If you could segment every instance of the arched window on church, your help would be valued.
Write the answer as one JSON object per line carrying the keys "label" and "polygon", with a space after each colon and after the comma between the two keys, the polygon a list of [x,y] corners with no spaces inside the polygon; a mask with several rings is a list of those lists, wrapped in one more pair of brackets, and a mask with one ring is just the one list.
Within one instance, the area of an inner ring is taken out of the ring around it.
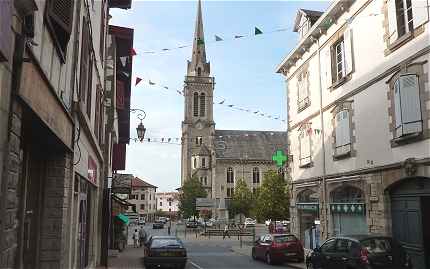
{"label": "arched window on church", "polygon": [[200,76],[201,76],[201,67],[198,67],[197,70],[197,75]]}
{"label": "arched window on church", "polygon": [[205,116],[206,104],[206,100],[205,102],[206,97],[205,93],[201,93],[200,98],[200,117],[204,117]]}
{"label": "arched window on church", "polygon": [[227,170],[227,183],[234,183],[234,174],[233,169],[234,168],[230,167]]}
{"label": "arched window on church", "polygon": [[199,100],[199,96],[197,92],[194,92],[193,97],[194,97],[193,100],[193,115],[196,117],[198,117],[198,113],[199,111],[198,112],[199,103],[198,105]]}
{"label": "arched window on church", "polygon": [[258,167],[254,167],[253,170],[253,183],[260,183],[260,176],[259,169]]}

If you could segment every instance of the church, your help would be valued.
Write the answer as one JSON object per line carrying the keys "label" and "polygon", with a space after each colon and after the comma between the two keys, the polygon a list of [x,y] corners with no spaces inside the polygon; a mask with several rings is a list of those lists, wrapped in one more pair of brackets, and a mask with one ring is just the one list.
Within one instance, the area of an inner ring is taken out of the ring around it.
{"label": "church", "polygon": [[181,178],[181,185],[192,176],[198,178],[208,193],[208,198],[215,199],[215,207],[212,213],[219,218],[227,218],[229,200],[233,194],[236,181],[243,178],[253,192],[261,185],[264,173],[268,170],[278,170],[277,166],[272,160],[273,154],[278,150],[287,151],[287,132],[239,130],[216,130],[213,116],[213,100],[215,80],[210,73],[210,63],[206,58],[201,1],[199,0],[198,3],[191,61],[188,61],[183,94],[185,102],[184,117],[182,124]]}

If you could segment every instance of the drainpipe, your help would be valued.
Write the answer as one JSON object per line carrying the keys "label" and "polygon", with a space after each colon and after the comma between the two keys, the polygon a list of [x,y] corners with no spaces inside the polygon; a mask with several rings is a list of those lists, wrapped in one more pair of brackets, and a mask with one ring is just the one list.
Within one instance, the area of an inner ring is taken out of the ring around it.
{"label": "drainpipe", "polygon": [[328,229],[329,231],[328,225],[327,202],[327,194],[326,179],[326,175],[325,142],[324,122],[323,113],[323,97],[322,99],[323,93],[322,85],[321,64],[321,49],[319,40],[318,38],[317,42],[318,70],[319,77],[318,84],[319,82],[320,100],[320,110],[321,132],[322,136],[321,137],[322,155],[323,171],[322,175],[323,195],[323,214],[325,214],[324,218],[325,234],[325,238],[328,238]]}

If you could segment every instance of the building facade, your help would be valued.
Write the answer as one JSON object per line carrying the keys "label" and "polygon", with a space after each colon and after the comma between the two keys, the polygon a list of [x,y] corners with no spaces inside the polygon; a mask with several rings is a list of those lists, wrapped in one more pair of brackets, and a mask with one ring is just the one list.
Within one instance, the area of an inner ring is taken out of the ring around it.
{"label": "building facade", "polygon": [[156,200],[156,191],[157,187],[142,180],[137,177],[133,177],[131,184],[131,195],[130,193],[127,201],[135,206],[135,211],[142,217],[144,217],[147,222],[151,222],[155,220],[155,214],[157,209]]}
{"label": "building facade", "polygon": [[213,115],[213,99],[215,80],[210,74],[210,64],[206,58],[201,1],[199,0],[198,3],[191,61],[188,61],[184,90],[184,118],[182,125],[181,185],[192,176],[198,178],[208,193],[208,198],[214,199],[216,205],[211,215],[221,218],[228,218],[228,202],[233,194],[235,183],[240,179],[245,180],[251,190],[258,187],[263,178],[264,172],[270,169],[274,170],[278,169],[272,159],[272,155],[278,150],[285,151],[287,143],[286,132],[264,131],[226,130],[216,130]]}
{"label": "building facade", "polygon": [[[86,268],[106,264],[107,248],[103,247],[102,218],[103,191],[107,186],[104,151],[105,147],[105,78],[106,37],[108,33],[108,9],[116,7],[129,8],[124,0],[120,7],[110,1],[61,1],[62,5],[57,5],[57,1],[21,1],[7,0],[0,2],[0,130],[0,183],[0,212],[6,219],[0,223],[0,268]],[[104,260],[102,249],[106,249]]]}
{"label": "building facade", "polygon": [[429,222],[428,197],[430,193],[430,123],[429,54],[430,50],[429,23],[429,1],[386,0],[382,1],[358,0],[354,1],[333,1],[325,13],[302,10],[298,12],[295,28],[300,34],[299,42],[277,68],[277,72],[284,75],[288,90],[288,136],[289,152],[293,157],[289,167],[292,179],[291,213],[294,233],[298,234],[308,249],[316,245],[320,239],[339,234],[374,233],[390,235],[398,239],[406,248],[417,268],[428,268],[430,264],[426,256],[430,251],[428,244],[429,234],[425,228]]}
{"label": "building facade", "polygon": [[162,212],[171,216],[176,216],[176,215],[178,211],[179,200],[179,196],[178,192],[158,192],[155,194],[156,198],[156,211],[161,210]]}

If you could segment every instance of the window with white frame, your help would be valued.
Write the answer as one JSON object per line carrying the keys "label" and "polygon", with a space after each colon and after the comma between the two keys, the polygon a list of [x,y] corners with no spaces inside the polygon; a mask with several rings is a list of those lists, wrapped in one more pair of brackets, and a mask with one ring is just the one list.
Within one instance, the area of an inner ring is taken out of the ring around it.
{"label": "window with white frame", "polygon": [[300,131],[299,138],[299,153],[300,151],[299,157],[300,155],[299,162],[299,166],[302,167],[307,166],[311,164],[311,138],[310,134],[312,129],[303,127]]}
{"label": "window with white frame", "polygon": [[394,82],[394,107],[395,123],[394,138],[398,138],[413,134],[421,133],[423,130],[423,126],[421,110],[420,93],[418,76],[415,74],[405,74],[407,75],[402,75]]}
{"label": "window with white frame", "polygon": [[388,0],[387,3],[388,25],[388,34],[390,44],[391,44],[398,39],[412,32],[415,28],[428,21],[428,11],[426,7],[428,5],[426,0]]}
{"label": "window with white frame", "polygon": [[350,118],[350,114],[349,110],[341,110],[336,114],[335,119],[335,150],[334,155],[337,156],[344,155],[350,153],[351,149],[351,141]]}
{"label": "window with white frame", "polygon": [[352,28],[347,28],[341,36],[330,46],[324,47],[321,52],[322,58],[321,66],[322,84],[323,87],[328,88],[334,84],[337,85],[346,80],[347,76],[353,72],[353,53],[352,32]]}
{"label": "window with white frame", "polygon": [[254,184],[259,183],[260,183],[260,172],[258,167],[254,167],[253,170],[253,182]]}
{"label": "window with white frame", "polygon": [[333,47],[334,53],[334,72],[335,70],[334,76],[334,80],[337,81],[341,80],[345,75],[345,54],[344,41],[343,37],[335,43]]}
{"label": "window with white frame", "polygon": [[307,107],[310,103],[308,85],[308,71],[304,71],[299,73],[297,78],[298,96],[298,110],[301,110]]}

